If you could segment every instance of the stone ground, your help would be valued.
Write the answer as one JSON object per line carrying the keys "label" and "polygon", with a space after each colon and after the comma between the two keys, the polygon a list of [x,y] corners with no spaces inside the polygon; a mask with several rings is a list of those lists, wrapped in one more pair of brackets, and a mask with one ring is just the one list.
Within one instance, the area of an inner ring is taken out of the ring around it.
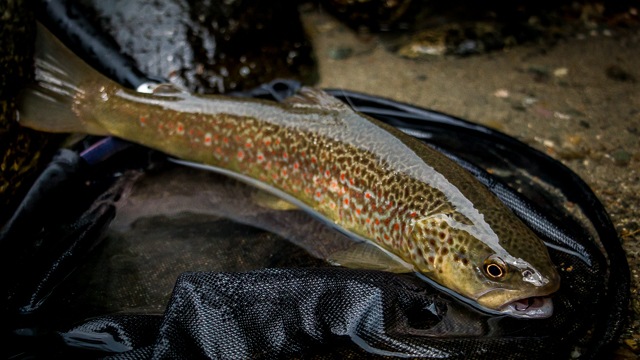
{"label": "stone ground", "polygon": [[638,272],[640,260],[640,151],[640,66],[640,29],[586,29],[554,45],[525,45],[498,52],[462,58],[436,56],[430,59],[412,60],[403,58],[387,50],[382,39],[374,35],[359,35],[320,11],[308,11],[302,17],[312,40],[319,64],[320,87],[341,88],[369,93],[444,112],[492,127],[517,138],[563,162],[587,182],[605,205],[620,235],[632,272],[632,300],[629,324],[625,330],[616,354],[617,358],[636,358],[640,341],[640,281]]}

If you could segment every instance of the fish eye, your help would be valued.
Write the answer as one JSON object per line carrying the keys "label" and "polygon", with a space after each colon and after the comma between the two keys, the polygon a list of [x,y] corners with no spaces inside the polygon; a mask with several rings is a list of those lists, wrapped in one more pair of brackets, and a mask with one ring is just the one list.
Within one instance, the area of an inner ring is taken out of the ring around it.
{"label": "fish eye", "polygon": [[506,267],[503,261],[499,258],[494,256],[490,256],[485,262],[483,268],[484,272],[489,278],[494,279],[500,279],[504,277],[506,273]]}

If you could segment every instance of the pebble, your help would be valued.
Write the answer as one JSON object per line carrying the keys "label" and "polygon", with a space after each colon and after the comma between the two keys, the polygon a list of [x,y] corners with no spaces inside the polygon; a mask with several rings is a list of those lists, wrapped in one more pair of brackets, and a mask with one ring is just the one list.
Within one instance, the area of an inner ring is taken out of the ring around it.
{"label": "pebble", "polygon": [[508,98],[510,95],[509,91],[505,89],[499,89],[493,94],[495,97],[502,98]]}
{"label": "pebble", "polygon": [[568,75],[568,69],[565,67],[560,67],[562,68],[557,68],[553,71],[553,75],[556,77],[563,77],[567,75]]}
{"label": "pebble", "polygon": [[620,149],[613,151],[610,155],[616,165],[621,166],[627,166],[630,162],[631,158],[631,154],[623,149]]}
{"label": "pebble", "polygon": [[352,56],[353,52],[353,49],[349,47],[343,46],[340,46],[332,48],[329,51],[329,57],[334,60],[343,60],[348,58]]}

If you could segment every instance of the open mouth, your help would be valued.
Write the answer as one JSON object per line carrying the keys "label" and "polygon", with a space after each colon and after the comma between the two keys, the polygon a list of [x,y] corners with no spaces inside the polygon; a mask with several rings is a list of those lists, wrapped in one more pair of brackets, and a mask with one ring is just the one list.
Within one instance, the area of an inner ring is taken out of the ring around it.
{"label": "open mouth", "polygon": [[523,318],[549,318],[553,313],[553,303],[550,297],[530,297],[528,298],[519,299],[506,304],[500,309],[500,312],[516,317]]}

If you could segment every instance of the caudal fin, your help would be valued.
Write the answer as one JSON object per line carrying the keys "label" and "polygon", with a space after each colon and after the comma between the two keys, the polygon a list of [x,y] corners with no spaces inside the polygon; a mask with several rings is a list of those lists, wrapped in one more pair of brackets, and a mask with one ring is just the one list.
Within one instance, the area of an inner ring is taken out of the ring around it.
{"label": "caudal fin", "polygon": [[99,135],[107,135],[106,130],[86,116],[82,118],[74,108],[74,103],[81,99],[86,99],[90,94],[85,94],[86,89],[82,89],[82,84],[91,83],[102,76],[68,49],[43,26],[38,22],[35,49],[35,83],[28,86],[23,90],[18,100],[19,120],[21,125],[38,130],[50,132],[78,132]]}

